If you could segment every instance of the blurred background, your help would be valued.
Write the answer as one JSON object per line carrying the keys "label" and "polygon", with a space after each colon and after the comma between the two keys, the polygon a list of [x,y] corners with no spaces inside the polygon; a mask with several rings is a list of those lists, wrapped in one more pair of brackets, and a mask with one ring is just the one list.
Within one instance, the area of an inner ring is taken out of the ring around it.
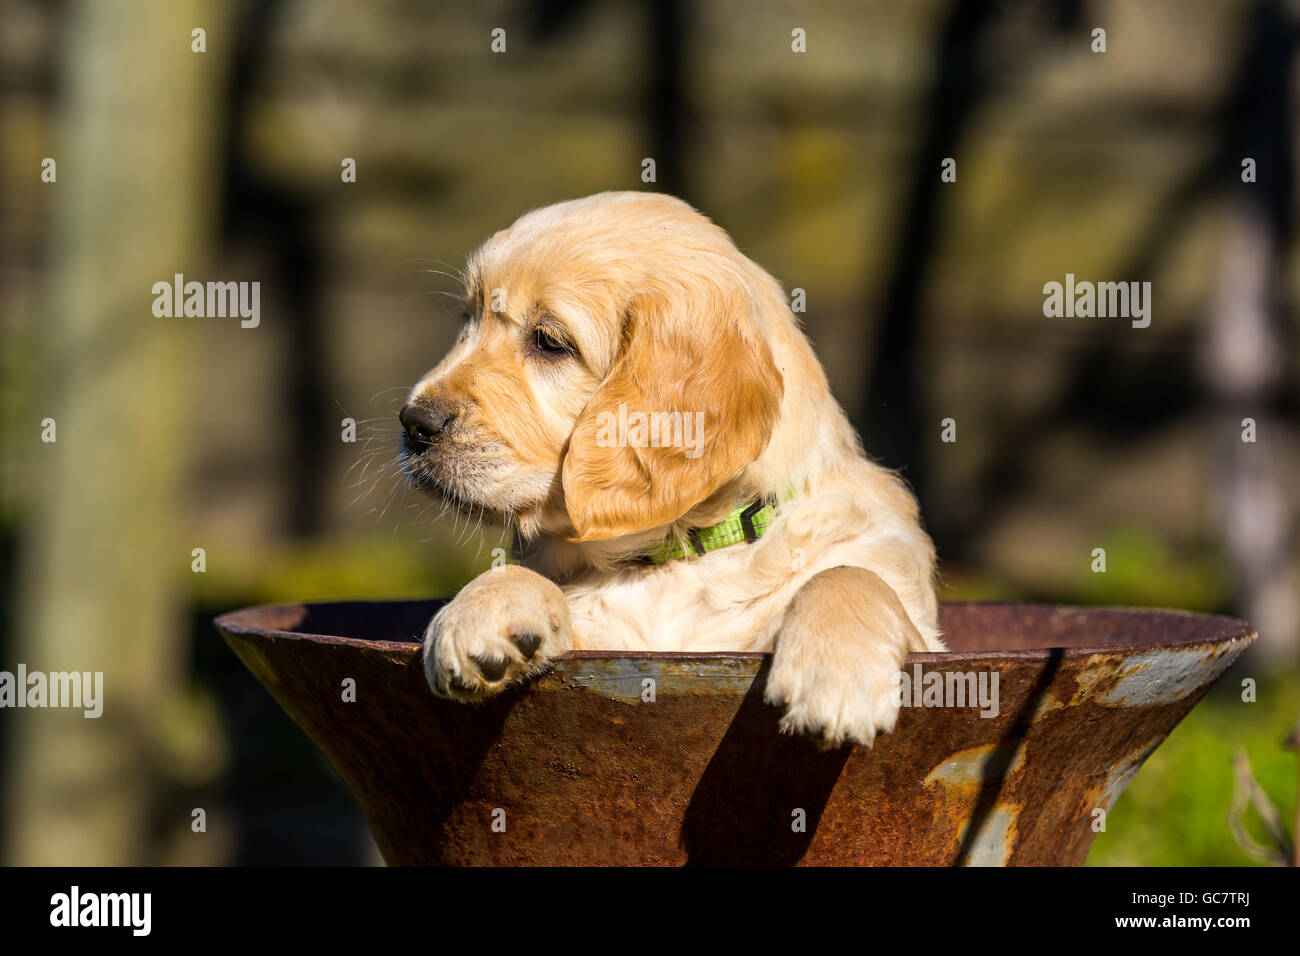
{"label": "blurred background", "polygon": [[[212,615],[255,602],[447,595],[489,564],[495,541],[437,521],[391,467],[401,398],[455,335],[454,274],[476,244],[534,206],[614,188],[668,191],[695,203],[787,288],[806,292],[805,326],[871,453],[913,483],[940,553],[944,597],[1180,607],[1249,617],[1262,638],[1152,757],[1111,812],[1089,864],[1243,864],[1276,861],[1296,812],[1295,722],[1300,712],[1300,570],[1296,518],[1300,484],[1297,198],[1298,4],[1293,0],[774,2],[647,0],[440,3],[174,0],[70,3],[0,0],[0,668],[104,670],[107,706],[99,721],[60,711],[0,710],[0,861],[49,864],[376,863],[359,811],[323,759],[215,635]],[[1081,279],[1152,282],[1152,321],[1043,317],[1044,282]],[[261,282],[261,320],[154,317],[152,284],[185,278]],[[1244,754],[1277,819],[1252,807],[1241,819],[1235,754]]]}

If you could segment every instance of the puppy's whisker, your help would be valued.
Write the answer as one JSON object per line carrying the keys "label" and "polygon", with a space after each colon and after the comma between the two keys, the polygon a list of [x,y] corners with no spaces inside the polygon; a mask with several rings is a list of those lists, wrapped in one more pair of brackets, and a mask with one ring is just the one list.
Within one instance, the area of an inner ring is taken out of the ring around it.
{"label": "puppy's whisker", "polygon": [[381,395],[385,395],[395,391],[409,392],[413,388],[413,384],[409,385],[398,385],[383,389],[376,393],[370,398],[369,403],[373,405],[378,400]]}
{"label": "puppy's whisker", "polygon": [[376,521],[376,528],[381,523],[387,513],[398,493],[403,487],[401,483],[394,483],[393,487],[387,496],[383,507]]}
{"label": "puppy's whisker", "polygon": [[403,266],[416,263],[431,263],[438,266],[443,266],[453,271],[452,273],[442,272],[436,269],[422,269],[413,271],[438,273],[454,279],[463,284],[467,277],[464,272],[453,264],[433,258],[412,258],[403,260],[398,264]]}
{"label": "puppy's whisker", "polygon": [[431,296],[443,296],[458,302],[462,301],[463,297],[455,293],[439,290],[431,290],[425,292],[415,293],[405,298],[403,302],[409,302],[415,299]]}

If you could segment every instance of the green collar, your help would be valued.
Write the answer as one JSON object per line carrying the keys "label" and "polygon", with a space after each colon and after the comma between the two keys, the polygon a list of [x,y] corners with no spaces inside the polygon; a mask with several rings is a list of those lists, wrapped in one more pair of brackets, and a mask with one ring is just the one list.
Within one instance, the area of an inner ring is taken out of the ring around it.
{"label": "green collar", "polygon": [[[704,528],[693,528],[688,531],[686,542],[671,536],[644,556],[650,563],[659,564],[693,554],[699,555],[744,541],[752,543],[760,537],[774,518],[779,501],[776,495],[767,495],[745,507],[734,511],[720,523]],[[791,488],[782,496],[781,501],[788,500],[794,492]]]}

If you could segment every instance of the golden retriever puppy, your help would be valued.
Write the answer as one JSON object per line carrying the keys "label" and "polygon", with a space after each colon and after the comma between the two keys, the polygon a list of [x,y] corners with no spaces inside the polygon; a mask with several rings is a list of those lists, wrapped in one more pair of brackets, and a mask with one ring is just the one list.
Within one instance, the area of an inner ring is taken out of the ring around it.
{"label": "golden retriever puppy", "polygon": [[436,614],[424,637],[425,670],[434,694],[461,701],[479,700],[536,673],[569,649],[640,651],[771,651],[765,698],[782,709],[781,730],[811,735],[824,745],[866,744],[893,728],[899,707],[892,683],[908,651],[943,650],[937,629],[933,545],[921,527],[915,500],[897,476],[867,459],[777,281],[739,251],[726,233],[681,200],[658,194],[615,191],[531,211],[478,248],[466,267],[466,323],[450,353],[415,386],[402,413],[402,464],[409,480],[466,512],[515,528],[520,563],[482,573]]}

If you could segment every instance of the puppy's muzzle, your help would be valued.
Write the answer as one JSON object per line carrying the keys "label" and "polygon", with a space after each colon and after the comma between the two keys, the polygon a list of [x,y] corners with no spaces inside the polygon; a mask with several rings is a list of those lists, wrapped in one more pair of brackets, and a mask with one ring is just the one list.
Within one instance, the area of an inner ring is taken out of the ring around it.
{"label": "puppy's muzzle", "polygon": [[398,415],[401,423],[408,448],[415,453],[423,451],[439,441],[445,436],[457,416],[454,408],[441,404],[412,403],[404,407]]}

